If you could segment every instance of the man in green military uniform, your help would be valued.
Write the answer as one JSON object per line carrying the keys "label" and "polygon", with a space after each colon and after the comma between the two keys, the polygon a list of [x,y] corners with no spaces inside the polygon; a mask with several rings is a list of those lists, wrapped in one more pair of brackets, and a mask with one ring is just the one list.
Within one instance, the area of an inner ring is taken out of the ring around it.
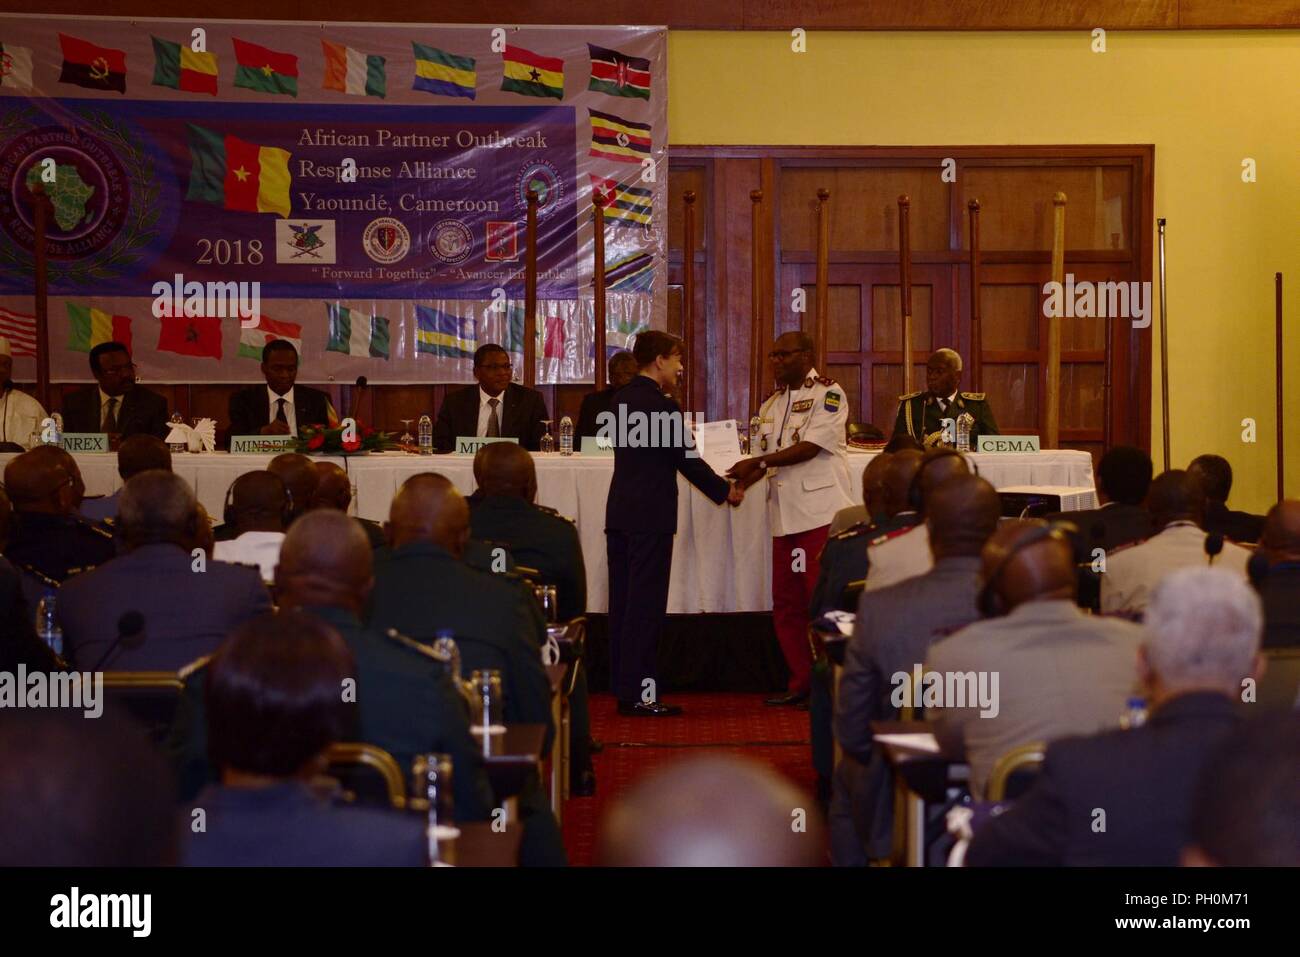
{"label": "man in green military uniform", "polygon": [[[960,355],[952,349],[942,348],[931,354],[926,366],[927,390],[901,396],[893,436],[909,435],[928,448],[955,444],[956,418],[968,413],[973,419],[970,431],[971,449],[975,448],[978,436],[1000,434],[985,393],[958,392],[963,365]],[[952,431],[945,435],[944,419],[954,419]]]}

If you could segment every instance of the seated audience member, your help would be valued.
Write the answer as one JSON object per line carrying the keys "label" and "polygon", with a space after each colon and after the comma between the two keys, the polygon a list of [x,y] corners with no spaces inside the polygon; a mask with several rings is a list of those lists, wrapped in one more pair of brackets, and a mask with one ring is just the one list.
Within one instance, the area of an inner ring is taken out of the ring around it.
{"label": "seated audience member", "polygon": [[1114,446],[1103,455],[1098,466],[1096,488],[1100,508],[1047,515],[1047,521],[1069,521],[1079,529],[1080,545],[1090,556],[1092,548],[1101,548],[1108,551],[1127,544],[1144,540],[1152,534],[1152,515],[1143,505],[1152,481],[1153,465],[1148,454],[1141,449],[1125,446]]}
{"label": "seated audience member", "polygon": [[[920,521],[913,526],[881,535],[870,541],[868,548],[868,566],[865,589],[869,591],[885,587],[931,570],[933,560],[928,541],[928,531],[924,522]],[[891,472],[896,468],[913,475],[906,489],[906,507],[924,518],[926,498],[930,491],[955,475],[970,474],[967,458],[951,449],[928,450],[917,462],[916,453],[905,451],[896,454],[886,473],[885,483],[892,486]]]}
{"label": "seated audience member", "polygon": [[[840,590],[850,581],[866,578],[866,544],[868,536],[878,535],[881,522],[887,518],[883,493],[884,474],[893,454],[880,452],[864,467],[862,479],[863,504],[842,509],[834,515],[819,562],[820,571],[810,604],[810,614],[813,619],[838,606],[839,592],[826,594],[837,583]],[[855,576],[839,581],[845,573],[861,572]],[[838,571],[828,572],[827,565],[838,565]]]}
{"label": "seated audience member", "polygon": [[1236,542],[1253,543],[1258,541],[1263,528],[1264,516],[1228,509],[1227,501],[1232,485],[1233,478],[1231,466],[1226,459],[1217,455],[1207,454],[1196,457],[1188,467],[1188,472],[1199,478],[1205,493],[1206,502],[1203,521],[1205,532],[1221,535]]}
{"label": "seated audience member", "polygon": [[[316,461],[313,465],[319,477],[319,481],[309,506],[311,510],[328,509],[348,515],[353,499],[351,480],[347,472],[336,463]],[[374,521],[353,516],[354,520],[361,526],[373,550],[382,547],[385,543],[382,525]]]}
{"label": "seated audience member", "polygon": [[[122,440],[117,450],[118,473],[123,483],[139,472],[151,470],[172,471],[171,453],[166,444],[160,439],[148,434],[136,434]],[[84,498],[80,508],[81,516],[91,521],[110,525],[115,524],[121,488],[110,495]]]}
{"label": "seated audience member", "polygon": [[163,396],[136,384],[135,368],[128,346],[119,341],[107,341],[94,346],[89,353],[89,365],[97,384],[65,395],[63,406],[64,431],[71,433],[105,433],[119,435],[124,438],[140,434],[163,440],[168,432],[168,402]]}
{"label": "seated audience member", "polygon": [[581,403],[575,435],[578,451],[589,451],[594,447],[599,428],[599,415],[604,412],[612,412],[612,398],[615,392],[634,378],[638,371],[636,360],[630,351],[622,350],[609,357],[607,365],[608,387],[585,395]]}
{"label": "seated audience member", "polygon": [[[20,663],[30,671],[62,671],[62,665],[52,650],[37,637],[34,624],[35,609],[28,606],[25,598],[19,573],[7,559],[0,557],[0,672],[15,674]],[[0,553],[3,552],[12,528],[12,507],[4,490],[0,487]]]}
{"label": "seated audience member", "polygon": [[208,665],[206,692],[208,746],[212,763],[220,769],[221,783],[203,790],[194,806],[204,809],[206,829],[188,834],[182,862],[189,866],[424,866],[428,858],[424,819],[419,815],[364,808],[335,806],[313,791],[308,782],[326,771],[329,745],[346,740],[356,715],[340,693],[343,682],[357,671],[344,641],[325,623],[300,611],[258,616],[240,626]]}
{"label": "seated audience member", "polygon": [[1267,515],[1256,557],[1252,558],[1250,565],[1251,577],[1262,601],[1264,612],[1264,648],[1300,647],[1300,500],[1288,499],[1275,504]]}
{"label": "seated audience member", "polygon": [[1206,763],[1192,800],[1188,842],[1182,855],[1183,866],[1300,867],[1300,778],[1295,771],[1300,765],[1300,717],[1292,714],[1278,717],[1258,717],[1243,723],[1229,734]]}
{"label": "seated audience member", "polygon": [[1049,742],[1069,734],[1089,734],[1116,726],[1137,683],[1137,651],[1143,636],[1142,628],[1128,621],[1084,614],[1075,604],[1076,581],[1071,544],[1066,533],[1039,521],[1019,520],[1000,523],[981,553],[981,611],[988,617],[932,645],[926,671],[938,672],[946,687],[964,673],[986,676],[988,700],[955,707],[960,702],[946,701],[944,707],[926,710],[926,718],[937,721],[936,732],[946,754],[965,757],[971,767],[971,793],[983,796],[993,765],[1011,749],[1034,742]]}
{"label": "seated audience member", "polygon": [[41,424],[47,417],[46,411],[35,397],[15,387],[11,377],[13,362],[10,343],[7,337],[0,336],[0,451],[21,451],[33,447],[33,438],[41,431]]}
{"label": "seated audience member", "polygon": [[89,721],[80,710],[46,709],[8,710],[0,724],[0,809],[0,867],[111,867],[120,868],[172,866],[177,861],[181,824],[177,819],[168,769],[136,723],[124,715],[107,707],[101,716]]}
{"label": "seated audience member", "polygon": [[312,459],[300,453],[288,452],[275,456],[267,465],[267,470],[281,478],[289,492],[292,508],[288,525],[311,509],[318,489],[321,475]]}
{"label": "seated audience member", "polygon": [[832,857],[836,865],[865,865],[869,858],[887,858],[892,838],[890,778],[881,754],[874,747],[869,725],[873,720],[896,720],[899,712],[890,701],[899,673],[910,683],[913,667],[923,663],[935,638],[951,633],[980,618],[977,603],[981,550],[999,522],[1000,500],[992,485],[974,475],[957,475],[931,491],[926,518],[935,566],[928,572],[883,589],[863,593],[857,611],[854,635],[847,644],[835,710],[835,736],[844,752],[836,771],[831,809]]}
{"label": "seated audience member", "polygon": [[[59,596],[58,607],[68,661],[77,669],[136,670],[175,670],[214,650],[235,626],[270,607],[270,599],[258,570],[209,560],[198,573],[192,553],[198,539],[196,500],[188,482],[170,472],[150,471],[135,475],[124,487],[118,513],[125,554],[66,583]],[[143,616],[144,630],[119,642],[119,621],[131,611]]]}
{"label": "seated audience member", "polygon": [[[601,831],[601,860],[608,866],[653,867],[779,867],[818,866],[824,862],[824,828],[813,801],[767,765],[745,758],[727,755],[685,758],[653,772],[621,797],[605,817]],[[792,809],[807,807],[809,814],[805,832],[791,827]]]}
{"label": "seated audience member", "polygon": [[511,381],[511,356],[499,345],[490,343],[479,347],[474,354],[473,372],[478,384],[448,393],[440,407],[434,427],[434,446],[438,452],[451,452],[458,436],[513,437],[529,451],[538,451],[545,427],[543,422],[549,418],[544,399],[540,392]]}
{"label": "seated audience member", "polygon": [[234,537],[215,543],[213,556],[219,561],[258,567],[263,582],[270,583],[273,579],[292,506],[285,484],[280,477],[268,471],[255,471],[242,474],[233,483],[229,493],[228,506],[224,513],[224,524],[234,531]]}
{"label": "seated audience member", "polygon": [[[1103,614],[1141,615],[1152,591],[1161,578],[1178,568],[1207,564],[1227,569],[1245,577],[1250,551],[1216,536],[1210,536],[1201,528],[1205,506],[1205,494],[1199,480],[1191,473],[1180,470],[1169,470],[1156,477],[1151,486],[1148,499],[1155,535],[1143,543],[1119,549],[1107,555],[1106,569],[1101,578],[1101,610]],[[1217,544],[1221,551],[1212,558],[1209,553]]]}
{"label": "seated audience member", "polygon": [[229,400],[229,436],[260,435],[282,435],[297,436],[304,426],[337,424],[337,417],[326,394],[318,389],[295,385],[299,367],[298,352],[291,342],[276,338],[263,347],[261,368],[265,381],[265,385],[250,385],[234,393]]}
{"label": "seated audience member", "polygon": [[1220,770],[1211,755],[1237,724],[1243,681],[1259,672],[1260,602],[1243,580],[1225,570],[1191,567],[1172,572],[1158,584],[1147,614],[1139,668],[1151,713],[1143,726],[1050,743],[1042,768],[1031,788],[1004,813],[979,826],[965,858],[968,865],[1172,866],[1187,842],[1190,806],[1201,771],[1217,775]]}

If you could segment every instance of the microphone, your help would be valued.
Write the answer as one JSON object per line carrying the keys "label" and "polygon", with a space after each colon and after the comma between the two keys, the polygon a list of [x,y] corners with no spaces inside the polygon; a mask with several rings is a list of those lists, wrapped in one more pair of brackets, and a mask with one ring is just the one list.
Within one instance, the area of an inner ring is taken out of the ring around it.
{"label": "microphone", "polygon": [[144,642],[144,632],[145,620],[142,614],[135,609],[124,613],[117,621],[117,635],[110,644],[106,652],[91,670],[99,672],[121,645],[133,649],[140,647]]}
{"label": "microphone", "polygon": [[1207,564],[1212,565],[1215,558],[1222,552],[1224,544],[1224,536],[1219,533],[1211,533],[1206,536],[1204,543],[1204,550],[1208,557]]}
{"label": "microphone", "polygon": [[1248,576],[1253,586],[1257,588],[1261,587],[1270,572],[1270,564],[1268,558],[1263,554],[1257,551],[1250,556],[1247,565]]}
{"label": "microphone", "polygon": [[354,390],[350,404],[349,416],[355,420],[368,383],[367,377],[363,375],[357,377],[354,384]]}

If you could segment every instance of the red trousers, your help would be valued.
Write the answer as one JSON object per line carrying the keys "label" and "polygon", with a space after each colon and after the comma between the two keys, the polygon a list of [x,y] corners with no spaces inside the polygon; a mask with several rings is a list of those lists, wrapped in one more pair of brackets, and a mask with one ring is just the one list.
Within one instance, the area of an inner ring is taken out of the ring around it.
{"label": "red trousers", "polygon": [[807,633],[812,595],[819,573],[819,558],[828,537],[829,524],[811,530],[773,538],[772,563],[773,622],[778,640],[791,674],[788,689],[791,693],[803,693],[809,691],[812,662],[812,655]]}

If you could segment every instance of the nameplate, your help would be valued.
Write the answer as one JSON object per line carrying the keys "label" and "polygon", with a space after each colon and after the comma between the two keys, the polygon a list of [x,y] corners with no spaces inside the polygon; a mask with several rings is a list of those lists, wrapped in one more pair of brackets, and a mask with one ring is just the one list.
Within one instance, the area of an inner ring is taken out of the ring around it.
{"label": "nameplate", "polygon": [[62,436],[61,447],[66,451],[72,453],[110,453],[109,438],[106,433],[66,433]]}
{"label": "nameplate", "polygon": [[235,453],[279,453],[296,450],[297,440],[294,436],[284,435],[265,436],[259,435],[231,436],[230,441],[230,452]]}
{"label": "nameplate", "polygon": [[984,436],[978,436],[976,451],[980,453],[1022,453],[1031,452],[1036,453],[1041,451],[1040,437],[1036,435],[1006,435]]}
{"label": "nameplate", "polygon": [[580,455],[587,456],[600,456],[609,457],[614,455],[613,439],[609,438],[596,436],[583,436]]}
{"label": "nameplate", "polygon": [[454,450],[456,454],[475,454],[479,449],[488,444],[500,442],[508,442],[518,444],[519,440],[514,437],[503,437],[457,436]]}

